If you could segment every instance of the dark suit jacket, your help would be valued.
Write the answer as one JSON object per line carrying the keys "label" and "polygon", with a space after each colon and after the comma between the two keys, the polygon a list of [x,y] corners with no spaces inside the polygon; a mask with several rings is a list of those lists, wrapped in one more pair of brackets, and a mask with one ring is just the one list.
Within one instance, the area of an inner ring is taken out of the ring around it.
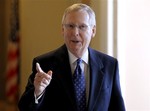
{"label": "dark suit jacket", "polygon": [[[33,59],[33,67],[32,71],[33,71],[29,78],[29,80],[24,93],[20,99],[18,106],[19,106],[20,111],[77,111],[76,108],[75,98],[73,86],[71,69],[70,67],[68,54],[67,49],[65,45],[63,45],[63,46],[56,50],[40,56]],[[117,60],[107,55],[89,48],[89,54],[90,76],[90,84],[89,99],[87,107],[87,111],[125,111],[124,101],[123,100],[121,92],[119,79],[118,64]],[[45,72],[47,72],[51,69],[53,71],[53,75],[52,80],[50,84],[46,89],[44,94],[39,101],[39,104],[35,104],[34,95],[34,89],[33,82],[36,72],[35,62],[39,62],[42,68]]]}

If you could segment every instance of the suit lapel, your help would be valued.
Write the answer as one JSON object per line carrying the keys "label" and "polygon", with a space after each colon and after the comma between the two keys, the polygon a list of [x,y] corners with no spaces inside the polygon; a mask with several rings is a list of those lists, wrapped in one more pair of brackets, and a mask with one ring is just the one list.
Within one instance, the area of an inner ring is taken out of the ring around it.
{"label": "suit lapel", "polygon": [[68,53],[66,47],[63,46],[63,48],[61,50],[62,53],[59,55],[58,54],[59,58],[59,64],[58,64],[59,66],[57,67],[61,68],[57,70],[59,71],[58,79],[60,79],[60,85],[62,85],[62,87],[66,95],[66,99],[70,100],[69,101],[68,104],[71,104],[74,110],[72,111],[76,110],[75,103],[76,105],[75,100],[74,91],[73,87],[72,76],[69,60]]}
{"label": "suit lapel", "polygon": [[101,62],[100,58],[98,58],[95,52],[96,51],[94,51],[91,49],[89,49],[90,61],[89,60],[90,70],[90,89],[89,96],[88,109],[89,111],[93,111],[94,107],[94,105],[95,105],[97,101],[96,101],[98,96],[100,93],[102,83],[103,79],[103,72],[101,70],[103,66],[102,62]]}

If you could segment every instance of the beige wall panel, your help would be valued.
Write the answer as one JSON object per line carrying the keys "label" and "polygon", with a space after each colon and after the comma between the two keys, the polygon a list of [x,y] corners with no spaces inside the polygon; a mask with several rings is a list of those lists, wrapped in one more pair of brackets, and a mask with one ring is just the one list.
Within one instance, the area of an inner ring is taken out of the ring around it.
{"label": "beige wall panel", "polygon": [[96,14],[97,27],[96,34],[95,39],[94,37],[91,44],[91,48],[92,47],[96,49],[105,53],[107,53],[107,0],[91,0],[91,4],[90,2],[92,8],[93,8]]}
{"label": "beige wall panel", "polygon": [[34,57],[49,51],[55,49],[63,43],[63,38],[61,34],[61,20],[63,13],[64,9],[69,5],[72,3],[67,0],[21,0],[20,3],[20,25],[21,33],[20,31],[21,39],[21,76],[20,80],[21,84],[20,85],[21,95],[24,90],[25,86],[27,82],[27,79],[31,73],[31,70],[32,60]]}

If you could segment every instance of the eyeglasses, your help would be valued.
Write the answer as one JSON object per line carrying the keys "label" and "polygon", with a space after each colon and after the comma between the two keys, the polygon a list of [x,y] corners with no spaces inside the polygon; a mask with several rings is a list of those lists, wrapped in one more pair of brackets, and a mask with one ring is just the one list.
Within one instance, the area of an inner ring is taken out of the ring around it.
{"label": "eyeglasses", "polygon": [[79,30],[83,31],[86,31],[89,27],[89,25],[82,24],[82,25],[69,24],[63,24],[66,28],[68,30],[72,30],[76,28],[76,26]]}

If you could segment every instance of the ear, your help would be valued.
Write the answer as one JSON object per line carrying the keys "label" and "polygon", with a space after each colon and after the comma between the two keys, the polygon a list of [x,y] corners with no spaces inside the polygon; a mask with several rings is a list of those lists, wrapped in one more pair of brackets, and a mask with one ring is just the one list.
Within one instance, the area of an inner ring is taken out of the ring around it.
{"label": "ear", "polygon": [[96,27],[95,24],[92,28],[92,33],[91,37],[94,38],[96,34]]}
{"label": "ear", "polygon": [[64,28],[62,24],[61,28],[61,32],[63,36],[64,34]]}

